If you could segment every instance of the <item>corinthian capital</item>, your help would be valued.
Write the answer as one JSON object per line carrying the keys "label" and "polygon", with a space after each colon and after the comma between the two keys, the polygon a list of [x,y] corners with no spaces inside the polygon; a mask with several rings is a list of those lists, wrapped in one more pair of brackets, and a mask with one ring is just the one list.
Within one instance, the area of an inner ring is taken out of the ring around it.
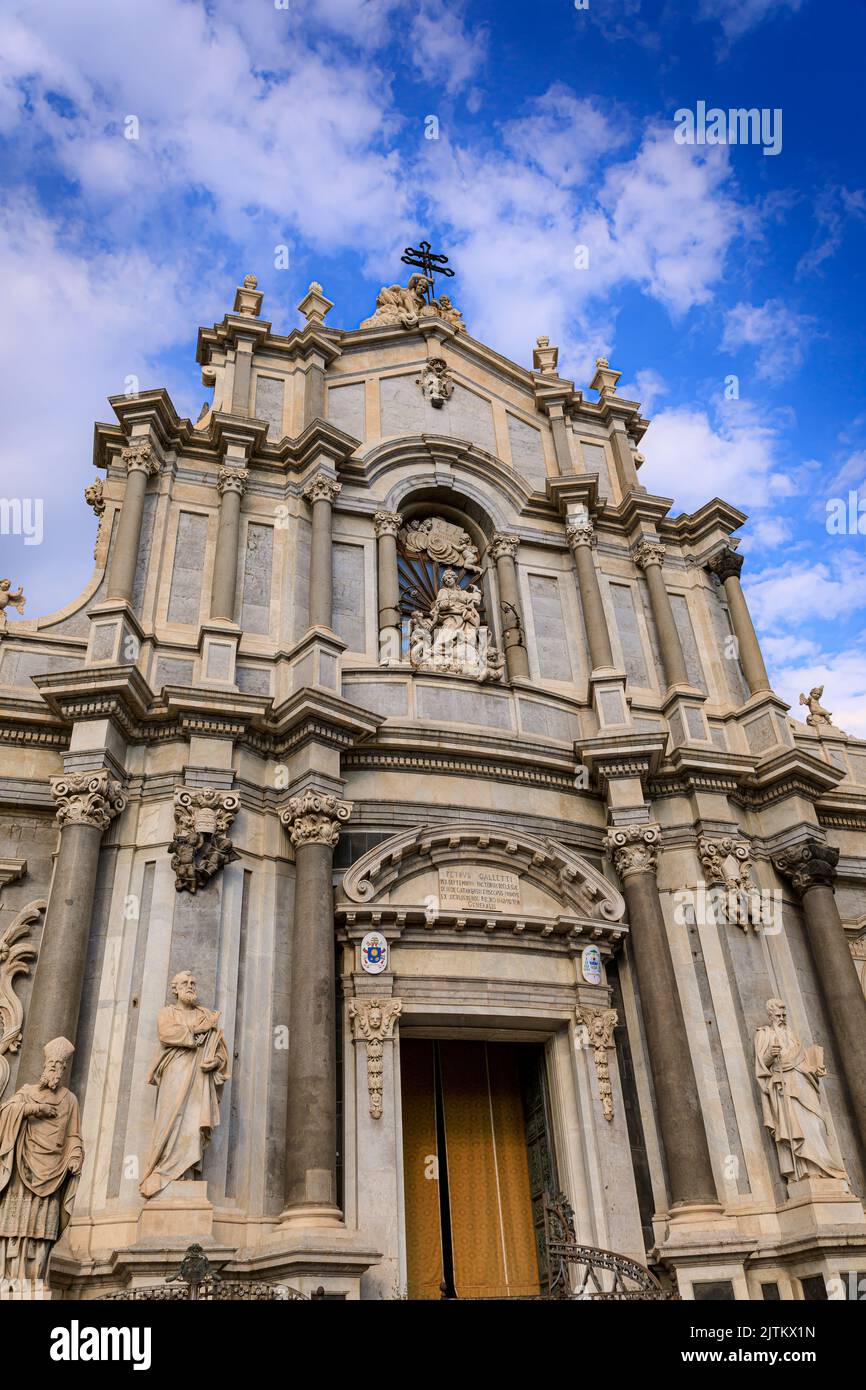
{"label": "corinthian capital", "polygon": [[665,546],[660,542],[644,538],[634,545],[631,552],[633,560],[639,568],[644,569],[651,564],[663,565],[665,553]]}
{"label": "corinthian capital", "polygon": [[591,546],[594,538],[594,528],[591,520],[587,519],[570,523],[566,527],[566,537],[569,545],[573,550],[580,546]]}
{"label": "corinthian capital", "polygon": [[56,821],[61,828],[69,824],[85,824],[101,830],[105,829],[113,818],[123,810],[126,804],[120,784],[107,773],[106,769],[97,772],[75,773],[51,778],[51,791],[56,803]]}
{"label": "corinthian capital", "polygon": [[489,549],[492,559],[497,562],[501,557],[515,559],[519,546],[519,537],[505,533],[495,532],[491,539]]}
{"label": "corinthian capital", "polygon": [[730,547],[726,547],[711,558],[707,564],[708,570],[717,576],[721,582],[733,577],[739,578],[745,558]]}
{"label": "corinthian capital", "polygon": [[613,862],[620,877],[624,878],[635,872],[655,872],[657,863],[658,850],[661,839],[661,830],[659,826],[643,824],[615,828],[610,831],[604,841],[603,850]]}
{"label": "corinthian capital", "polygon": [[311,505],[320,501],[326,501],[333,504],[342,490],[342,485],[337,481],[330,478],[323,474],[318,474],[303,490],[302,495]]}
{"label": "corinthian capital", "polygon": [[280,818],[288,830],[292,845],[296,847],[313,843],[326,845],[333,848],[339,840],[340,823],[348,819],[351,813],[352,805],[331,794],[308,789],[300,795],[290,799],[285,809],[280,812]]}
{"label": "corinthian capital", "polygon": [[377,538],[385,536],[397,536],[402,525],[402,515],[398,512],[382,510],[376,512],[373,519],[374,530]]}
{"label": "corinthian capital", "polygon": [[227,492],[235,492],[242,496],[249,476],[249,469],[233,466],[220,466],[218,473],[217,484],[220,497]]}
{"label": "corinthian capital", "polygon": [[836,877],[836,867],[839,857],[839,850],[820,840],[807,840],[788,848],[773,858],[773,863],[780,874],[790,879],[796,892],[801,895],[814,886],[824,885],[832,888]]}
{"label": "corinthian capital", "polygon": [[151,444],[146,440],[126,446],[121,452],[121,460],[128,473],[139,471],[143,472],[148,476],[157,475],[160,470],[160,463]]}

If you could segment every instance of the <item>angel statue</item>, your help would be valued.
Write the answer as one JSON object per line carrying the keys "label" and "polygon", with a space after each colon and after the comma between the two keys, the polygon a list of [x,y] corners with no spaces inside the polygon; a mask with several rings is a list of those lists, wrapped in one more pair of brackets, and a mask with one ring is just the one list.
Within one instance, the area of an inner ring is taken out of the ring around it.
{"label": "angel statue", "polygon": [[819,703],[825,687],[821,685],[811,689],[807,697],[804,693],[800,694],[799,701],[800,705],[807,706],[809,710],[806,720],[807,725],[815,727],[825,724],[832,725],[832,715]]}
{"label": "angel statue", "polygon": [[22,614],[26,602],[22,586],[15,593],[11,589],[11,582],[8,578],[0,579],[0,631],[6,626],[6,609],[12,607]]}

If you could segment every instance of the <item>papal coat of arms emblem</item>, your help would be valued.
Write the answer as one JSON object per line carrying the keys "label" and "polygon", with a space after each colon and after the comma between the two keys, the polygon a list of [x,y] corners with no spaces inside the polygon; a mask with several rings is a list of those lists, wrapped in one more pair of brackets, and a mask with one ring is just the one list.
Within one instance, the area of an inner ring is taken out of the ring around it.
{"label": "papal coat of arms emblem", "polygon": [[382,973],[388,966],[388,943],[381,933],[374,931],[365,935],[361,943],[361,960],[362,968],[366,973],[377,974]]}

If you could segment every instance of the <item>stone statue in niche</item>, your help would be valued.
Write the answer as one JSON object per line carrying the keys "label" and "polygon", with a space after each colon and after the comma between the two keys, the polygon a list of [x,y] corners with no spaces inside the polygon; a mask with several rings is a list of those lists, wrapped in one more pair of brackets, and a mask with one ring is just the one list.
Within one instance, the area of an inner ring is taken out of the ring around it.
{"label": "stone statue in niche", "polygon": [[39,1083],[23,1085],[0,1109],[0,1281],[24,1281],[24,1289],[38,1280],[45,1284],[52,1248],[69,1222],[84,1157],[77,1099],[61,1082],[75,1047],[61,1036],[50,1041],[43,1049],[43,1070]]}
{"label": "stone statue in niche", "polygon": [[443,573],[435,600],[427,615],[417,609],[412,616],[409,632],[409,648],[410,664],[416,669],[433,671],[445,674],[470,676],[483,683],[501,679],[504,668],[504,659],[491,639],[489,628],[481,623],[481,591],[474,583],[461,587],[456,569],[447,568]]}
{"label": "stone statue in niche", "polygon": [[832,724],[832,714],[823,707],[820,702],[825,687],[821,685],[811,689],[808,696],[801,692],[799,699],[799,704],[808,707],[809,713],[806,718],[806,723],[813,728]]}
{"label": "stone statue in niche", "polygon": [[764,1121],[774,1139],[782,1175],[790,1182],[809,1177],[844,1179],[847,1175],[832,1143],[822,1108],[819,1090],[820,1079],[826,1074],[822,1048],[814,1045],[806,1049],[787,1023],[785,1003],[779,999],[769,999],[767,1005],[769,1024],[757,1028],[754,1041],[757,1081],[762,1092]]}
{"label": "stone statue in niche", "polygon": [[453,393],[454,385],[446,360],[437,357],[428,359],[421,377],[417,378],[416,382],[421,388],[426,400],[435,408],[441,408]]}
{"label": "stone statue in niche", "polygon": [[156,1195],[171,1182],[199,1173],[205,1148],[220,1118],[219,1105],[221,1088],[229,1078],[229,1058],[218,1012],[206,1008],[198,1002],[197,984],[191,971],[185,969],[174,976],[170,987],[176,1001],[160,1010],[156,1024],[160,1048],[147,1079],[158,1091],[151,1148],[139,1189],[146,1199]]}
{"label": "stone statue in niche", "polygon": [[175,834],[168,847],[176,881],[176,890],[194,893],[209,882],[211,878],[227,864],[239,858],[228,833],[239,806],[239,797],[235,794],[208,788],[184,789],[175,792]]}

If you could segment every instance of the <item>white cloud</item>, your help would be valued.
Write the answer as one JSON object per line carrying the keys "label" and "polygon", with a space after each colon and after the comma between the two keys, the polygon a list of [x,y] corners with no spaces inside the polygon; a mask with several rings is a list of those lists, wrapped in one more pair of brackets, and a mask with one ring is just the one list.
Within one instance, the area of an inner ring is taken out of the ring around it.
{"label": "white cloud", "polygon": [[701,0],[700,17],[706,19],[715,19],[720,22],[726,39],[732,43],[763,23],[768,19],[786,11],[797,13],[801,8],[805,0]]}
{"label": "white cloud", "polygon": [[840,621],[862,609],[866,595],[866,558],[850,545],[837,542],[839,553],[833,554],[824,549],[824,559],[810,565],[800,557],[769,568],[754,576],[743,576],[754,621],[771,632],[783,626],[793,628],[816,621]]}
{"label": "white cloud", "polygon": [[727,402],[718,407],[712,420],[707,410],[693,406],[676,406],[656,413],[641,448],[647,459],[641,473],[642,482],[654,493],[675,498],[678,508],[691,511],[715,495],[745,508],[769,506],[794,491],[788,479],[779,472],[778,435],[775,426],[745,402]]}
{"label": "white cloud", "polygon": [[409,49],[414,67],[419,76],[430,86],[441,86],[449,94],[459,91],[476,77],[484,65],[487,49],[487,31],[483,28],[472,29],[467,26],[465,17],[459,8],[442,5],[437,1],[421,5],[412,22]]}
{"label": "white cloud", "polygon": [[639,402],[644,415],[651,415],[659,397],[670,394],[669,388],[659,373],[653,368],[638,370],[634,383],[618,383],[617,394],[626,399]]}
{"label": "white cloud", "polygon": [[733,352],[743,347],[755,348],[758,352],[756,374],[759,379],[777,382],[794,373],[802,366],[805,348],[815,321],[811,316],[798,314],[792,310],[780,299],[772,299],[759,306],[740,301],[725,313],[722,351]]}

